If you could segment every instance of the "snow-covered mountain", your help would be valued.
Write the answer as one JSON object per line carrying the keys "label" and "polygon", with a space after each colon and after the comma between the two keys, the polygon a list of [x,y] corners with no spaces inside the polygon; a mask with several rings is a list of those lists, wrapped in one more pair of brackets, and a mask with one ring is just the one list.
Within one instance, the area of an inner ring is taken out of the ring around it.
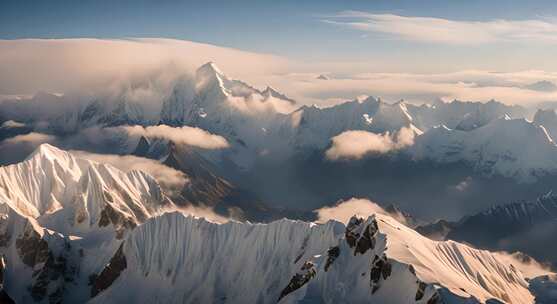
{"label": "snow-covered mountain", "polygon": [[[299,106],[284,94],[270,87],[260,90],[239,80],[230,79],[214,63],[210,62],[197,69],[195,76],[179,76],[166,91],[152,93],[149,87],[124,86],[113,92],[90,96],[58,95],[41,93],[28,100],[14,100],[1,102],[0,121],[13,120],[29,123],[29,128],[35,124],[48,125],[50,131],[67,133],[90,126],[149,125],[161,123],[176,126],[186,125],[199,127],[210,132],[226,137],[232,146],[227,156],[241,167],[248,167],[259,155],[288,156],[294,151],[317,150],[326,148],[332,137],[349,130],[363,130],[377,133],[392,132],[404,127],[411,127],[424,131],[439,125],[445,125],[451,129],[472,130],[505,115],[515,118],[524,117],[526,110],[517,106],[508,106],[495,101],[485,103],[453,101],[448,103],[437,101],[430,105],[417,106],[401,101],[392,104],[373,97],[363,98],[345,102],[328,108],[321,108],[314,106]],[[151,92],[149,101],[140,100],[134,90]]]}
{"label": "snow-covered mountain", "polygon": [[[315,149],[313,150],[325,149],[330,143],[331,138],[345,131],[352,130],[362,130],[376,133],[393,132],[405,127],[417,129],[413,124],[413,117],[408,113],[407,104],[403,102],[392,104],[387,103],[379,99],[373,97],[369,97],[365,99],[358,99],[346,102],[333,107],[325,108],[320,108],[316,106],[304,106],[290,114],[290,119],[288,119],[292,126],[292,137],[291,142],[295,148],[300,150],[307,149]],[[418,129],[417,133],[422,133]]]}
{"label": "snow-covered mountain", "polygon": [[510,177],[522,181],[535,181],[538,176],[555,173],[557,169],[557,147],[544,128],[534,124],[524,119],[512,119],[505,117],[493,121],[486,125],[469,131],[450,129],[445,126],[436,127],[415,138],[414,144],[408,151],[415,160],[426,159],[442,163],[464,162],[470,164],[477,171],[487,175],[499,174],[505,177]]}
{"label": "snow-covered mountain", "polygon": [[47,144],[43,144],[23,162],[0,168],[0,202],[3,210],[11,209],[22,215],[36,220],[41,226],[68,235],[83,236],[89,233],[96,233],[101,227],[108,227],[122,237],[126,229],[134,227],[153,215],[173,206],[153,177],[140,171],[123,172],[111,166],[75,157],[71,154]]}
{"label": "snow-covered mountain", "polygon": [[505,264],[493,254],[453,242],[433,242],[387,216],[376,215],[367,219],[353,218],[347,227],[335,221],[321,225],[285,220],[263,225],[232,223],[217,225],[175,213],[153,218],[133,232],[113,256],[111,262],[97,279],[107,279],[94,287],[92,303],[116,303],[124,300],[140,303],[162,302],[171,303],[303,303],[483,303],[487,300],[511,303],[533,303],[533,297],[528,290],[528,285],[517,268]]}
{"label": "snow-covered mountain", "polygon": [[123,301],[138,303],[339,303],[483,303],[489,300],[507,303],[533,303],[534,298],[520,270],[494,254],[451,241],[433,242],[388,216],[377,214],[366,219],[353,217],[347,226],[335,221],[319,224],[284,219],[267,224],[257,224],[233,222],[218,224],[176,212],[164,213],[176,209],[152,177],[140,171],[123,172],[111,166],[79,158],[45,143],[23,162],[0,168],[0,266],[3,270],[3,297],[9,297],[17,303],[118,303]]}
{"label": "snow-covered mountain", "polygon": [[175,210],[173,203],[168,199],[154,178],[141,171],[124,172],[111,166],[79,158],[47,144],[43,144],[23,162],[8,166],[0,167],[0,253],[6,264],[3,274],[3,288],[16,303],[38,303],[83,302],[88,298],[87,283],[89,276],[105,265],[118,244],[130,231],[149,218],[168,209]]}

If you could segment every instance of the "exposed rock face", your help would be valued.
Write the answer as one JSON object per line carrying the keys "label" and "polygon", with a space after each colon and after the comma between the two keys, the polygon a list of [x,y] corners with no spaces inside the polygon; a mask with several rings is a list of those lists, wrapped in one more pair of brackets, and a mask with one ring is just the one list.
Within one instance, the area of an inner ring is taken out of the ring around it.
{"label": "exposed rock face", "polygon": [[11,298],[6,292],[4,289],[4,273],[6,266],[4,259],[4,257],[0,257],[0,304],[10,304],[15,303]]}
{"label": "exposed rock face", "polygon": [[28,266],[33,268],[35,265],[46,262],[49,257],[49,252],[48,243],[34,230],[29,223],[24,233],[25,234],[16,240],[16,247],[19,255],[24,264]]}
{"label": "exposed rock face", "polygon": [[278,300],[279,301],[287,295],[300,288],[309,282],[312,278],[316,276],[315,264],[310,261],[306,261],[302,266],[299,272],[294,275],[287,286],[283,289]]}
{"label": "exposed rock face", "polygon": [[[32,269],[31,279],[26,282],[29,294],[34,302],[41,302],[46,299],[48,303],[61,303],[68,284],[74,281],[74,278],[78,270],[78,266],[71,264],[77,260],[71,259],[72,250],[69,240],[56,235],[49,235],[47,238],[46,231],[40,232],[46,235],[41,235],[32,222],[28,219],[24,224],[24,228],[23,232],[15,241],[15,248],[23,264]],[[49,244],[51,240],[53,248],[51,249]],[[13,221],[11,226],[18,226]]]}
{"label": "exposed rock face", "polygon": [[345,235],[345,237],[346,241],[351,248],[355,247],[358,239],[359,237],[359,233],[357,232],[357,228],[363,223],[363,219],[354,217],[352,218],[351,218],[346,228]]}
{"label": "exposed rock face", "polygon": [[275,210],[267,206],[255,195],[251,192],[240,188],[236,185],[219,175],[216,167],[212,162],[208,161],[194,149],[190,147],[175,144],[171,142],[168,145],[168,154],[163,163],[168,166],[182,172],[188,176],[189,182],[185,185],[180,193],[181,198],[176,198],[175,202],[181,204],[188,204],[213,208],[216,212],[239,220],[262,221],[268,221],[272,219],[278,219],[284,216]]}
{"label": "exposed rock face", "polygon": [[353,217],[348,224],[346,228],[345,237],[348,244],[351,248],[355,248],[354,255],[361,254],[365,254],[366,251],[375,247],[375,242],[376,242],[374,238],[378,230],[378,228],[376,220],[371,221],[371,223],[363,227],[364,219],[360,218]]}
{"label": "exposed rock face", "polygon": [[132,218],[127,218],[121,213],[116,211],[110,204],[106,204],[105,208],[101,212],[101,216],[98,224],[100,228],[107,226],[111,224],[113,225],[116,232],[116,239],[122,239],[124,235],[126,230],[135,228],[137,225]]}
{"label": "exposed rock face", "polygon": [[74,281],[79,269],[79,266],[72,264],[78,260],[72,258],[73,251],[71,245],[68,240],[64,239],[63,248],[57,253],[49,251],[47,260],[42,268],[34,272],[32,284],[30,289],[31,295],[35,301],[41,301],[48,296],[48,303],[62,303],[65,291],[69,289]]}
{"label": "exposed rock face", "polygon": [[423,282],[419,281],[418,284],[418,289],[416,293],[415,300],[418,301],[422,299],[424,297],[425,289],[427,286],[428,285]]}
{"label": "exposed rock face", "polygon": [[391,274],[392,270],[392,266],[385,255],[381,257],[375,255],[370,271],[370,281],[371,293],[373,294],[380,288],[382,280],[386,280]]}
{"label": "exposed rock face", "polygon": [[121,272],[127,268],[127,261],[123,251],[123,247],[124,243],[122,243],[119,248],[111,259],[109,263],[102,271],[94,280],[93,286],[91,292],[91,296],[94,297],[99,293],[104,290],[111,286],[114,281],[120,276]]}
{"label": "exposed rock face", "polygon": [[331,247],[327,252],[327,260],[324,268],[326,272],[340,254],[340,250],[339,246],[334,246],[336,247]]}

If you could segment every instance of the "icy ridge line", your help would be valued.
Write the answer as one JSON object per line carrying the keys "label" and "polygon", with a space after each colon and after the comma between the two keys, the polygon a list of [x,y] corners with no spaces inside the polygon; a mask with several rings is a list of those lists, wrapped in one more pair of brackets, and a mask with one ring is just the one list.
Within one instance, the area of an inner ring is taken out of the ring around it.
{"label": "icy ridge line", "polygon": [[[418,233],[387,216],[377,214],[365,220],[354,217],[347,226],[333,221],[320,225],[298,221],[282,220],[267,224],[236,223],[216,224],[178,213],[168,213],[152,218],[137,228],[125,239],[120,258],[126,261],[126,268],[119,268],[119,275],[108,288],[92,299],[92,303],[115,303],[126,298],[142,302],[149,299],[171,303],[215,302],[220,300],[229,303],[296,303],[300,301],[323,303],[360,303],[372,300],[378,303],[471,303],[483,303],[489,299],[509,303],[532,303],[533,298],[528,289],[528,284],[518,270],[503,263],[494,254],[451,241],[437,242],[422,237]],[[133,294],[125,293],[126,286],[137,286]],[[346,290],[345,283],[352,287]]]}

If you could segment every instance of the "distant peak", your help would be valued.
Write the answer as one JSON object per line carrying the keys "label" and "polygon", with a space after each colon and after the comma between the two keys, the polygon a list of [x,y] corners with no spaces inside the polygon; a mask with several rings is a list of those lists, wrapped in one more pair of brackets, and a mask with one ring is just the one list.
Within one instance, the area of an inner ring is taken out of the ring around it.
{"label": "distant peak", "polygon": [[542,80],[528,85],[526,85],[526,89],[537,91],[546,92],[552,92],[557,90],[557,85],[554,83],[550,81],[546,80]]}

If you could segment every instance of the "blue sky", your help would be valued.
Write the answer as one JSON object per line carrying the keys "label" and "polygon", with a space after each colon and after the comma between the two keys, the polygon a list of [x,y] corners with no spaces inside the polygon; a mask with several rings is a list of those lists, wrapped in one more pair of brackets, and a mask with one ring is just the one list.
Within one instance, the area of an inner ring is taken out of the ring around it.
{"label": "blue sky", "polygon": [[[514,21],[548,19],[557,13],[557,1],[551,1],[370,1],[166,1],[55,1],[4,1],[0,3],[0,39],[37,38],[64,38],[87,37],[103,38],[156,37],[174,38],[202,42],[259,52],[272,53],[300,60],[324,60],[333,61],[348,57],[358,60],[367,60],[374,56],[400,56],[410,61],[414,59],[417,51],[434,64],[434,58],[439,58],[444,62],[469,53],[462,50],[462,46],[428,41],[417,41],[390,34],[363,31],[341,25],[323,22],[344,11],[350,10],[374,14],[388,14],[411,17],[432,17],[455,21],[473,21],[486,22],[498,19]],[[497,43],[486,43],[474,46],[476,55],[468,60],[482,66],[482,60],[488,62],[504,47],[509,51],[536,56],[544,56],[555,48],[536,48],[522,44],[513,45]]]}

